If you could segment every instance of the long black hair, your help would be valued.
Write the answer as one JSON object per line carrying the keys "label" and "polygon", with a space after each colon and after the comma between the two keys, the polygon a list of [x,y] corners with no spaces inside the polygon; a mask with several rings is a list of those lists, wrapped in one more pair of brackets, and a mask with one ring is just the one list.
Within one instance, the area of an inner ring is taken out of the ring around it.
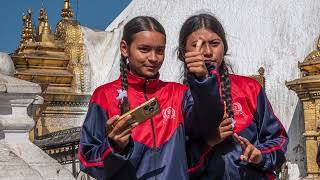
{"label": "long black hair", "polygon": [[[126,43],[128,47],[130,46],[134,39],[134,35],[142,31],[155,31],[160,33],[166,36],[166,35],[165,31],[163,27],[155,18],[147,16],[139,16],[132,19],[124,26],[122,38]],[[121,84],[121,89],[127,91],[128,89],[128,82],[127,75],[128,67],[127,58],[129,57],[123,57],[125,56],[121,55],[120,64]],[[130,107],[128,97],[124,97],[121,102],[121,114],[123,114],[128,111],[129,111]]]}
{"label": "long black hair", "polygon": [[[190,17],[184,22],[180,31],[179,37],[178,58],[184,62],[184,55],[186,52],[186,44],[188,36],[199,29],[206,29],[210,30],[215,33],[221,38],[224,45],[224,55],[226,55],[228,50],[228,45],[226,39],[224,28],[217,18],[212,15],[208,14],[199,14]],[[222,93],[222,97],[226,104],[226,111],[229,118],[233,118],[234,114],[232,110],[231,84],[229,77],[229,71],[224,59],[223,59],[220,66],[219,71],[221,82]],[[185,69],[184,78],[186,75],[186,67]]]}

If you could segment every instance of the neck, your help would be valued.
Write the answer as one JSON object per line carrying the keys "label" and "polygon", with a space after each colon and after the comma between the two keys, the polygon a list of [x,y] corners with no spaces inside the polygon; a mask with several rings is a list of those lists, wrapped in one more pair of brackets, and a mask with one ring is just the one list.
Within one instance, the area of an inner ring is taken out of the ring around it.
{"label": "neck", "polygon": [[147,80],[152,79],[157,79],[159,73],[155,74],[157,75],[151,76],[146,76],[139,73],[135,71],[129,69],[129,72],[135,75],[145,79]]}

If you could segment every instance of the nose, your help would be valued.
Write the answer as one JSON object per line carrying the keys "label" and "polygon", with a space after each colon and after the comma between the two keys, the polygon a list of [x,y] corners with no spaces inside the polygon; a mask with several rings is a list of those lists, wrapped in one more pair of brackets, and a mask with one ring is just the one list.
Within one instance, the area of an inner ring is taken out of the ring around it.
{"label": "nose", "polygon": [[203,48],[203,53],[204,57],[209,58],[210,58],[214,55],[213,54],[212,50],[208,43],[206,43]]}
{"label": "nose", "polygon": [[155,51],[151,51],[148,57],[148,60],[151,62],[157,62],[158,60],[158,58]]}

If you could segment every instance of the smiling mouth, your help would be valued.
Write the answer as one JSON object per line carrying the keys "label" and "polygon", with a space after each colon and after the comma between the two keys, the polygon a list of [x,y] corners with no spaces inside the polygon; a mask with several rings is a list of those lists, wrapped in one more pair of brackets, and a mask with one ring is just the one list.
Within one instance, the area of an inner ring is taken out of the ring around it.
{"label": "smiling mouth", "polygon": [[146,68],[157,69],[159,67],[157,66],[145,66]]}

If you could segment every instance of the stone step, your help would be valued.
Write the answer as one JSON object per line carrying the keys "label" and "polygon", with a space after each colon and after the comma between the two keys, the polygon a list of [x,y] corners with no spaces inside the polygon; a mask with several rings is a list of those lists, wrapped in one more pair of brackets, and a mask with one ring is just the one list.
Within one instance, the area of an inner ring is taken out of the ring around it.
{"label": "stone step", "polygon": [[61,57],[51,57],[41,56],[43,57],[35,56],[14,56],[13,54],[12,58],[16,66],[20,65],[20,66],[22,65],[26,67],[34,66],[45,67],[43,66],[56,67],[67,67],[69,63],[69,59]]}
{"label": "stone step", "polygon": [[66,70],[45,69],[16,69],[15,76],[16,77],[20,79],[21,79],[38,83],[46,83],[65,84],[70,84],[72,83],[73,75],[72,73]]}

